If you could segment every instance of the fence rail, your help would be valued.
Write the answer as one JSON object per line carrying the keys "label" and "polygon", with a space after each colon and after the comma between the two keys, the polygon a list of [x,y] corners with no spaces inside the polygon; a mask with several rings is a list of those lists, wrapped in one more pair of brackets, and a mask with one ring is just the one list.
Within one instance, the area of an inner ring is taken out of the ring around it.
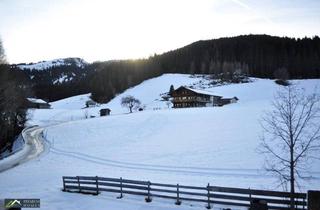
{"label": "fence rail", "polygon": [[[63,176],[63,191],[70,192],[88,193],[97,195],[101,192],[107,192],[120,193],[118,198],[122,198],[124,194],[145,196],[146,202],[151,202],[153,198],[157,197],[159,198],[172,199],[178,205],[180,205],[182,201],[188,201],[205,203],[207,208],[211,208],[215,204],[230,206],[250,207],[250,203],[255,200],[262,200],[266,201],[268,205],[268,209],[278,209],[289,210],[290,200],[290,193],[288,192],[261,190],[212,186],[209,184],[205,187],[192,186],[156,183],[148,181],[131,180],[120,178],[110,178],[94,176]],[[294,193],[295,203],[295,210],[305,210],[307,205],[305,193]]]}

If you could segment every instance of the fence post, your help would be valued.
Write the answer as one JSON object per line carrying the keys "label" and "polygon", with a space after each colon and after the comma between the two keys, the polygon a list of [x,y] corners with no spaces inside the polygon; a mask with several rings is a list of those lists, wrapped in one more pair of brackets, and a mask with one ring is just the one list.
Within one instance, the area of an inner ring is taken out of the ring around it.
{"label": "fence post", "polygon": [[63,190],[61,191],[66,191],[65,181],[65,177],[62,177],[63,181]]}
{"label": "fence post", "polygon": [[319,210],[320,208],[320,191],[308,191],[308,200],[307,204],[308,202],[308,208],[306,209],[311,210]]}
{"label": "fence post", "polygon": [[120,196],[116,198],[120,199],[123,198],[123,192],[122,181],[122,177],[120,177]]}
{"label": "fence post", "polygon": [[81,192],[81,189],[79,176],[77,176],[78,188],[79,192]]}
{"label": "fence post", "polygon": [[144,200],[147,202],[151,202],[152,200],[150,194],[150,186],[151,184],[149,180],[148,183],[148,194],[146,199]]}
{"label": "fence post", "polygon": [[181,205],[181,203],[179,193],[179,184],[177,184],[177,199],[175,203],[177,205]]}
{"label": "fence post", "polygon": [[207,197],[208,201],[207,199],[207,204],[206,208],[209,209],[211,209],[210,200],[210,185],[208,182],[207,189]]}
{"label": "fence post", "polygon": [[99,193],[98,179],[98,176],[94,177],[96,178],[96,195],[100,194]]}

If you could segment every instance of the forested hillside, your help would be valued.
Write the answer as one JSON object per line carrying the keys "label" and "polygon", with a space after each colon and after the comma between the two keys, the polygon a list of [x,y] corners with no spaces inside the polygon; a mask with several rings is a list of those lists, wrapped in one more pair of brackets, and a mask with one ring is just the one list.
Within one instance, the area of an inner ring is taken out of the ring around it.
{"label": "forested hillside", "polygon": [[[274,78],[276,73],[280,69],[286,73],[291,79],[308,78],[320,78],[320,37],[298,39],[283,37],[285,38],[265,35],[244,35],[242,36],[216,39],[196,42],[182,48],[170,51],[160,55],[155,55],[146,59],[97,62],[81,67],[75,65],[63,66],[55,66],[40,72],[36,72],[32,71],[26,72],[33,81],[33,89],[36,96],[51,101],[74,95],[91,92],[94,100],[101,102],[107,102],[117,94],[128,88],[138,84],[147,79],[166,73],[171,73],[212,74],[217,78],[233,82],[233,76],[240,74],[244,74],[249,76],[267,78]],[[71,79],[55,82],[67,77]]]}
{"label": "forested hillside", "polygon": [[28,85],[29,81],[21,71],[10,69],[10,66],[6,62],[5,56],[1,40],[0,41],[0,153],[5,149],[10,149],[15,136],[19,134],[23,128],[26,120],[26,99],[27,95],[31,95],[31,93]]}
{"label": "forested hillside", "polygon": [[155,55],[147,59],[107,62],[94,64],[94,68],[98,71],[90,78],[91,84],[91,90],[95,99],[99,101],[108,101],[116,94],[130,87],[139,83],[145,79],[157,76],[166,73],[171,73],[212,74],[219,78],[226,80],[232,80],[233,74],[244,74],[255,77],[270,78],[274,78],[275,72],[281,69],[287,71],[290,78],[320,78],[320,37],[299,39],[274,37],[266,35],[247,35],[237,37],[216,39],[204,41],[199,41],[185,47],[165,53],[161,55]]}

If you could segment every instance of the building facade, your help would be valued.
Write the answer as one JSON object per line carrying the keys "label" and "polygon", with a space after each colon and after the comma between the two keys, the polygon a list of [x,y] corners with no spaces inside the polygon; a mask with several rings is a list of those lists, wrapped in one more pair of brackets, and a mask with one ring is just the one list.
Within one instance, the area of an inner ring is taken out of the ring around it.
{"label": "building facade", "polygon": [[212,93],[208,91],[198,90],[183,86],[182,86],[177,89],[173,91],[172,90],[171,96],[172,98],[173,108],[177,108],[196,107],[219,106],[219,102],[222,97],[220,96],[215,95]]}

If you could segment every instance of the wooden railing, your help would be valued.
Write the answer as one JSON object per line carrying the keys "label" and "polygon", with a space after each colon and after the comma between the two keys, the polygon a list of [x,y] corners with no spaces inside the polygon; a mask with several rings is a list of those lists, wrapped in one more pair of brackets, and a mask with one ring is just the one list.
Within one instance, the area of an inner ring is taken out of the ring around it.
{"label": "wooden railing", "polygon": [[[290,198],[290,192],[273,191],[249,189],[212,186],[209,184],[205,187],[192,186],[156,183],[148,181],[142,181],[119,178],[114,178],[83,176],[78,176],[74,177],[68,176],[63,176],[63,191],[70,192],[88,193],[97,195],[101,192],[107,192],[120,193],[118,198],[122,198],[124,194],[145,196],[145,202],[151,202],[154,197],[174,200],[176,205],[180,205],[182,201],[200,202],[205,203],[207,208],[211,208],[213,204],[218,204],[226,206],[231,206],[250,207],[250,202],[257,200],[262,200],[268,203],[268,209],[284,209],[289,210]],[[295,193],[295,209],[300,210],[306,209],[306,193]]]}
{"label": "wooden railing", "polygon": [[184,102],[186,103],[190,102],[194,102],[207,103],[211,102],[210,99],[203,99],[199,98],[189,99],[178,99],[174,98],[173,100],[172,98],[172,102],[182,102],[180,103]]}

